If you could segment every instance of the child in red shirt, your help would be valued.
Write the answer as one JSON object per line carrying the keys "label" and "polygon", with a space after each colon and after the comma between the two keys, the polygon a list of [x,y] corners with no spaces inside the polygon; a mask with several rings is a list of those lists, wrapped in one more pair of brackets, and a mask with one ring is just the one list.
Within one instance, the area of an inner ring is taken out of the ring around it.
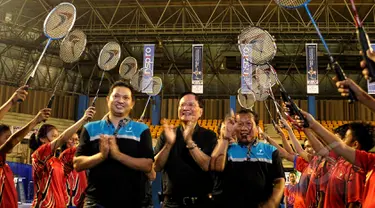
{"label": "child in red shirt", "polygon": [[68,201],[67,206],[70,207],[76,207],[81,204],[84,197],[84,192],[87,186],[86,172],[82,171],[78,172],[73,169],[73,158],[76,151],[76,147],[79,143],[77,134],[74,134],[70,140],[66,144],[67,149],[63,150],[59,158],[63,165],[64,171],[66,175],[65,176]]}
{"label": "child in red shirt", "polygon": [[9,126],[2,124],[0,126],[0,185],[0,208],[18,208],[18,198],[14,183],[14,177],[12,171],[9,166],[6,162],[6,154],[11,152],[12,148],[20,142],[36,125],[44,120],[48,119],[50,113],[50,109],[44,109],[39,112],[35,118],[28,123],[28,124],[12,135]]}
{"label": "child in red shirt", "polygon": [[87,119],[92,118],[95,113],[94,107],[90,107],[86,111],[83,117],[73,125],[66,130],[59,136],[57,129],[53,125],[45,124],[39,128],[37,136],[33,134],[30,140],[29,146],[34,151],[32,155],[32,163],[34,186],[34,193],[35,193],[32,207],[45,208],[66,208],[67,201],[65,181],[65,174],[62,163],[59,159],[54,156],[56,150],[70,139],[73,134],[82,126]]}

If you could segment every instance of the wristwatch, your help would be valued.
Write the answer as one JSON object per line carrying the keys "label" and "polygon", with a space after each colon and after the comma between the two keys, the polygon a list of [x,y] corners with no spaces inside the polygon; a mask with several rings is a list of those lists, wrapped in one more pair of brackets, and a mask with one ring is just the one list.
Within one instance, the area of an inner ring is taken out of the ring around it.
{"label": "wristwatch", "polygon": [[193,148],[197,147],[197,144],[193,142],[191,143],[186,145],[186,148],[190,150],[191,149],[195,149]]}

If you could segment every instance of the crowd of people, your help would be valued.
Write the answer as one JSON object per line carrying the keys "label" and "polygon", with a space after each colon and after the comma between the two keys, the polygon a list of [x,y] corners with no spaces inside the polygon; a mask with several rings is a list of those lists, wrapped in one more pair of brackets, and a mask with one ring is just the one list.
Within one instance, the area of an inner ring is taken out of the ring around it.
{"label": "crowd of people", "polygon": [[[353,122],[339,127],[332,133],[319,124],[309,113],[300,110],[309,124],[309,128],[303,128],[303,118],[295,117],[295,122],[289,123],[281,117],[279,126],[275,126],[282,140],[282,147],[258,127],[258,115],[250,110],[242,109],[236,113],[232,112],[222,122],[218,136],[212,131],[199,126],[197,122],[203,114],[203,106],[201,98],[192,92],[182,94],[179,101],[178,114],[180,125],[176,127],[164,122],[164,130],[153,149],[150,130],[146,124],[132,120],[129,115],[135,104],[135,98],[132,88],[122,81],[118,81],[111,87],[107,97],[108,113],[102,120],[90,122],[95,113],[95,107],[89,107],[82,118],[60,134],[55,126],[44,123],[30,139],[29,146],[32,151],[32,173],[34,184],[34,196],[32,207],[45,208],[57,208],[74,207],[97,208],[128,207],[132,208],[151,207],[150,199],[146,201],[151,181],[155,179],[156,172],[162,172],[162,194],[161,199],[163,208],[208,208],[212,207],[239,208],[277,208],[284,202],[286,207],[306,208],[325,207],[358,207],[371,208],[375,207],[375,177],[372,173],[375,167],[375,154],[368,152],[374,147],[375,127],[365,122]],[[6,162],[6,156],[36,125],[49,119],[52,109],[44,108],[27,124],[18,131],[12,134],[8,125],[0,124],[0,208],[16,208],[18,199],[13,180],[13,174]],[[350,89],[354,92],[358,100],[375,111],[375,100],[351,80],[347,80],[336,82],[339,92],[346,97]],[[17,90],[7,102],[0,107],[0,119],[20,100],[28,99],[27,85]],[[289,173],[289,184],[285,185],[285,176],[281,158],[294,162],[294,169],[302,174],[298,181],[296,172]],[[307,137],[303,148],[293,133],[293,126],[302,129]],[[361,62],[364,75],[368,78],[366,63]],[[368,52],[369,57],[375,60],[375,53]],[[287,136],[283,133],[282,128],[287,129]],[[289,111],[287,102],[284,110]],[[289,139],[292,143],[293,149],[289,143]]]}

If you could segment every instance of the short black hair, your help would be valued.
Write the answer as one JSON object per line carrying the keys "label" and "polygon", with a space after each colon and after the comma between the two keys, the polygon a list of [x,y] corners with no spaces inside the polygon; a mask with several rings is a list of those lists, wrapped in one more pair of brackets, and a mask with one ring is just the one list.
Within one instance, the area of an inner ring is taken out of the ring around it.
{"label": "short black hair", "polygon": [[132,101],[135,101],[134,88],[133,90],[132,86],[123,81],[119,80],[121,81],[116,81],[115,84],[114,82],[110,88],[109,93],[108,91],[108,96],[110,96],[114,89],[114,88],[119,87],[123,87],[128,88],[131,92]]}
{"label": "short black hair", "polygon": [[0,135],[6,132],[7,131],[11,131],[10,126],[9,126],[5,124],[0,124]]}
{"label": "short black hair", "polygon": [[54,129],[58,130],[57,129],[54,125],[48,124],[43,124],[39,129],[37,133],[38,134],[34,133],[30,136],[29,143],[29,148],[33,150],[34,151],[38,149],[42,144],[43,143],[39,140],[47,137],[48,132]]}
{"label": "short black hair", "polygon": [[374,130],[375,130],[374,126],[369,123],[365,122],[353,122],[349,124],[349,129],[350,129],[352,133],[353,139],[359,143],[361,148],[359,149],[362,150],[367,151],[371,150],[374,146]]}
{"label": "short black hair", "polygon": [[194,96],[196,101],[197,101],[200,108],[203,108],[204,107],[203,100],[199,95],[190,91],[182,93],[179,97],[179,100],[181,100],[184,96],[188,95],[192,95]]}
{"label": "short black hair", "polygon": [[259,122],[259,118],[258,114],[253,111],[249,109],[241,108],[243,109],[241,109],[237,112],[237,116],[239,114],[249,114],[253,117],[256,124],[257,126]]}
{"label": "short black hair", "polygon": [[338,134],[341,138],[339,139],[344,139],[347,131],[349,128],[349,124],[344,124],[338,127],[333,130],[334,134]]}

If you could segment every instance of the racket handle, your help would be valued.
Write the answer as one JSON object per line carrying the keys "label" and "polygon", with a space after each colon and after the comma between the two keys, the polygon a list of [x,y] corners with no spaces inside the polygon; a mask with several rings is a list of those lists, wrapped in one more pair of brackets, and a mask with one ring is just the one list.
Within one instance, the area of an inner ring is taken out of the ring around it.
{"label": "racket handle", "polygon": [[93,107],[95,107],[96,99],[97,101],[97,96],[95,97],[94,98],[91,105]]}
{"label": "racket handle", "polygon": [[277,133],[282,133],[280,132],[279,132],[278,128],[275,126],[277,125],[275,121],[273,119],[272,122],[273,126]]}
{"label": "racket handle", "polygon": [[366,65],[369,73],[370,81],[370,82],[374,82],[375,80],[375,62],[368,57],[367,54],[367,50],[370,49],[371,44],[367,34],[364,28],[362,27],[358,27],[357,31],[357,35],[358,39],[360,42],[363,54],[363,57],[366,62]]}
{"label": "racket handle", "polygon": [[[28,77],[27,81],[26,81],[25,85],[30,86],[31,78],[32,77]],[[17,102],[19,103],[23,102],[22,99],[18,99]],[[25,87],[24,90],[28,91],[29,87]]]}
{"label": "racket handle", "polygon": [[285,91],[281,90],[280,91],[284,101],[290,103],[290,108],[292,113],[293,112],[293,114],[291,113],[290,115],[296,115],[301,119],[304,121],[303,127],[306,128],[310,127],[309,126],[309,124],[307,120],[303,115],[297,106],[293,101],[291,98]]}
{"label": "racket handle", "polygon": [[49,100],[48,105],[47,103],[47,108],[51,108],[55,97],[55,95],[52,95]]}
{"label": "racket handle", "polygon": [[[347,80],[345,79],[347,78],[343,70],[337,61],[333,61],[335,62],[331,63],[331,68],[335,69],[336,75],[339,81]],[[358,100],[357,99],[354,92],[349,88],[349,92],[348,101],[349,103],[353,103]]]}

